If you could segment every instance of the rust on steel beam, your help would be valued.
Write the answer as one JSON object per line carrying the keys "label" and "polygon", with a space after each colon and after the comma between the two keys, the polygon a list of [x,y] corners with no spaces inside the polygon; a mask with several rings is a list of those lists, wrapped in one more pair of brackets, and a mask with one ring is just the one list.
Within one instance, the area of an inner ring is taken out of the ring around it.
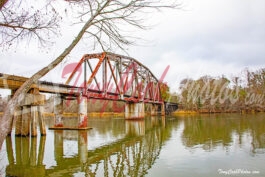
{"label": "rust on steel beam", "polygon": [[[110,98],[114,99],[113,95],[125,101],[140,101],[157,103],[155,102],[162,102],[161,95],[160,85],[159,81],[148,68],[138,61],[130,57],[104,52],[105,53],[88,54],[84,55],[71,73],[69,78],[67,79],[66,84],[72,84],[70,85],[48,83],[39,81],[38,83],[32,85],[32,88],[37,88],[40,92],[59,93],[69,95],[78,95],[82,90],[86,92],[87,97],[96,97],[100,99],[104,98],[108,99]],[[23,77],[0,74],[0,88],[18,89],[28,78]],[[84,76],[83,83],[80,87],[76,87],[79,77]],[[93,69],[91,61],[89,60],[98,61]],[[78,78],[73,81],[73,77],[78,73]],[[82,64],[84,64],[84,73],[82,73]],[[99,79],[103,81],[103,83],[98,83]],[[104,89],[99,89],[101,84]],[[88,64],[89,69],[85,68]],[[98,72],[101,68],[102,72]],[[96,84],[94,86],[93,80]]]}
{"label": "rust on steel beam", "polygon": [[65,84],[68,85],[74,76],[77,72],[77,71],[81,66],[83,62],[85,59],[85,57],[82,57],[82,58],[75,68],[74,69],[71,74],[67,80]]}
{"label": "rust on steel beam", "polygon": [[[87,92],[87,96],[100,99],[104,98],[108,99],[111,93],[118,95],[121,100],[128,101],[138,101],[151,102],[155,103],[162,102],[159,85],[159,81],[149,69],[144,65],[138,61],[133,58],[126,56],[111,53],[107,52],[102,52],[104,53],[87,54],[82,57],[77,66],[73,71],[70,77],[67,81],[71,81],[71,80],[75,73],[82,64],[88,64],[91,74],[90,72],[90,76],[86,70],[83,75],[89,79],[84,78],[84,81],[87,80],[86,85],[83,86]],[[93,68],[92,66],[92,62],[97,61]],[[97,82],[100,80],[102,83]],[[99,88],[101,84],[102,88]]]}
{"label": "rust on steel beam", "polygon": [[93,79],[97,73],[99,69],[99,68],[101,65],[106,55],[105,51],[103,54],[102,52],[102,54],[99,58],[99,63],[98,61],[97,65],[91,75],[88,81],[87,80],[87,85],[91,84],[91,83]]}
{"label": "rust on steel beam", "polygon": [[[87,79],[87,75],[85,74],[84,75],[84,82],[83,80],[84,85],[84,89],[87,90],[87,84],[85,84]],[[84,67],[84,73],[88,73],[87,72],[87,67],[86,62],[83,63]]]}
{"label": "rust on steel beam", "polygon": [[103,63],[102,76],[102,89],[105,94],[107,91],[107,82],[108,84],[107,76],[107,62],[105,57],[102,62]]}
{"label": "rust on steel beam", "polygon": [[[86,60],[92,74],[93,70],[91,64],[89,61],[90,60]],[[95,75],[94,80],[97,86],[98,90],[100,90],[100,87],[96,77]],[[84,74],[87,75],[87,73]]]}

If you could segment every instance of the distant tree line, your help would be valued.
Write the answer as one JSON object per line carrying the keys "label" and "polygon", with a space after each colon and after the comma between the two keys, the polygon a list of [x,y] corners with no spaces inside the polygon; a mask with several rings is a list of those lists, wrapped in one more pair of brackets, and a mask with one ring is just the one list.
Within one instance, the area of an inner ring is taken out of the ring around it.
{"label": "distant tree line", "polygon": [[265,68],[253,71],[246,69],[242,72],[240,76],[235,76],[229,79],[224,76],[219,77],[203,76],[196,80],[191,79],[187,78],[182,80],[180,84],[180,93],[178,96],[179,108],[185,110],[190,110],[200,112],[248,112],[265,111]]}

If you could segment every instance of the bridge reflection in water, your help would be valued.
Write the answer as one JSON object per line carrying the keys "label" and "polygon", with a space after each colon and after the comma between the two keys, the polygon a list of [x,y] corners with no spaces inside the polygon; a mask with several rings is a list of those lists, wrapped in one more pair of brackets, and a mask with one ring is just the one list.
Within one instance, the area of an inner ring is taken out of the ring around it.
{"label": "bridge reflection in water", "polygon": [[[122,138],[107,144],[97,147],[92,150],[88,150],[88,143],[94,143],[89,141],[88,134],[89,136],[90,131],[69,131],[57,130],[53,132],[53,140],[46,140],[46,136],[32,137],[7,137],[6,142],[7,152],[9,164],[6,168],[6,176],[72,176],[76,175],[87,176],[142,176],[146,174],[160,154],[162,143],[171,136],[169,132],[165,127],[165,118],[152,117],[144,120],[134,121],[123,120],[124,124],[124,133]],[[46,167],[43,162],[44,156],[53,156],[56,163],[56,165]],[[54,143],[54,155],[45,153],[45,145],[50,143]],[[68,141],[75,142],[68,146],[66,145]],[[76,154],[68,156],[65,152],[69,154]],[[77,147],[72,144],[76,143]],[[77,151],[77,153],[73,152],[68,151]]]}
{"label": "bridge reflection in water", "polygon": [[45,165],[43,165],[44,152],[46,137],[42,136],[40,139],[38,153],[37,150],[37,138],[35,137],[30,138],[26,137],[15,137],[15,148],[13,152],[13,149],[11,136],[8,136],[6,140],[7,155],[8,157],[9,164],[6,168],[6,175],[9,176],[45,176]]}

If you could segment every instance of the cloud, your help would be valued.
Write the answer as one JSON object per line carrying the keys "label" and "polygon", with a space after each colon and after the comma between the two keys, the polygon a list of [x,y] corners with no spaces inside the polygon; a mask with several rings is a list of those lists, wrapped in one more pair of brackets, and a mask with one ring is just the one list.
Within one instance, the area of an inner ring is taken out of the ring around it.
{"label": "cloud", "polygon": [[197,78],[204,75],[211,75],[216,76],[237,74],[245,68],[258,68],[265,67],[265,7],[265,1],[256,0],[252,1],[246,0],[233,0],[229,1],[217,0],[202,0],[200,1],[194,0],[185,1],[183,9],[169,12],[160,16],[161,25],[147,33],[147,37],[153,40],[152,46],[144,48],[138,47],[131,52],[131,55],[139,58],[156,73],[160,73],[169,63],[171,67],[167,76],[169,82],[173,83],[187,77]]}

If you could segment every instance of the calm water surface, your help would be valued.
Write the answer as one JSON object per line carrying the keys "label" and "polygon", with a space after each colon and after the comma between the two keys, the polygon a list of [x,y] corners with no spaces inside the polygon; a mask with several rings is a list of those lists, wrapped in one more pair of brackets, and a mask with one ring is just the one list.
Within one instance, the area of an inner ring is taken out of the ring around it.
{"label": "calm water surface", "polygon": [[[149,177],[194,176],[208,177],[219,176],[253,176],[258,177],[265,176],[265,113],[247,115],[233,114],[201,115],[192,116],[162,117],[147,117],[143,120],[139,121],[129,121],[122,118],[94,118],[89,120],[89,126],[94,128],[92,130],[84,131],[72,131],[68,130],[61,131],[47,130],[47,136],[34,138],[26,137],[16,137],[12,135],[7,138],[0,152],[0,172],[2,176],[71,176],[75,177],[90,176],[151,176]],[[66,123],[71,124],[75,123],[75,119],[66,118]],[[46,119],[47,127],[53,125],[53,120]]]}

